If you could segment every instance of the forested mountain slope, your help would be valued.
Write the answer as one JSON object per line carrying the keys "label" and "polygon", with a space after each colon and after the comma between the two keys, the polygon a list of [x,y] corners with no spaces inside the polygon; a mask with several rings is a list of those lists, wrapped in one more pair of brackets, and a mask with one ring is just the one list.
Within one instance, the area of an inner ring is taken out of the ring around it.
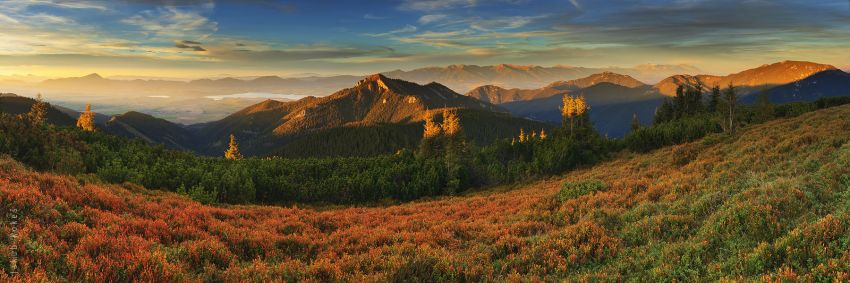
{"label": "forested mountain slope", "polygon": [[[401,80],[388,78],[378,73],[360,81],[352,87],[340,90],[326,97],[309,97],[293,102],[281,102],[270,100],[251,106],[218,121],[190,127],[204,143],[197,146],[199,152],[207,154],[217,154],[225,148],[230,134],[243,141],[242,148],[245,153],[252,155],[264,155],[277,151],[302,137],[320,135],[329,131],[348,131],[353,139],[370,131],[357,131],[358,127],[372,127],[384,124],[395,124],[394,128],[402,128],[406,124],[419,124],[433,111],[445,108],[486,111],[492,112],[493,116],[505,111],[491,104],[461,95],[438,83],[432,83],[421,85]],[[512,124],[533,124],[544,125],[517,118]],[[375,142],[374,138],[367,140],[354,140],[351,142]],[[395,140],[389,142],[402,144],[406,142]],[[512,133],[518,132],[520,128],[512,128]],[[405,133],[391,133],[398,137]],[[342,151],[345,149],[335,148],[331,151]]]}
{"label": "forested mountain slope", "polygon": [[[15,226],[5,219],[0,228],[3,236],[17,230],[18,238],[0,237],[0,280],[97,281],[258,281],[311,279],[317,281],[499,281],[503,280],[588,281],[714,281],[718,280],[845,281],[850,279],[850,106],[841,106],[745,128],[733,137],[714,135],[692,143],[665,148],[643,155],[625,153],[615,160],[514,189],[504,187],[472,194],[384,207],[311,209],[253,206],[205,206],[174,194],[147,190],[131,184],[111,185],[88,184],[73,178],[33,172],[6,158],[0,159],[0,206],[20,218]],[[15,277],[9,277],[12,245],[17,249]]]}
{"label": "forested mountain slope", "polygon": [[[30,111],[32,106],[37,101],[34,99],[9,93],[7,94],[0,94],[0,113],[15,114],[13,115],[24,114]],[[46,121],[50,123],[62,126],[72,126],[76,124],[76,117],[72,117],[61,111],[55,107],[48,105],[46,109]]]}

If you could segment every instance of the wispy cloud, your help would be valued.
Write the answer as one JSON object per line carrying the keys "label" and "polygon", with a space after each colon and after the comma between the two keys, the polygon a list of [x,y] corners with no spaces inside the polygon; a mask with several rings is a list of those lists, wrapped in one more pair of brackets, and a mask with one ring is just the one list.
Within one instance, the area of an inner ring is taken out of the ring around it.
{"label": "wispy cloud", "polygon": [[408,33],[416,32],[418,30],[417,26],[409,25],[404,26],[404,27],[386,32],[382,33],[374,33],[366,34],[366,35],[374,37],[383,37],[395,35],[397,34]]}
{"label": "wispy cloud", "polygon": [[205,38],[218,30],[218,23],[209,19],[204,13],[210,13],[214,7],[214,4],[210,3],[202,5],[187,8],[171,6],[161,7],[154,10],[146,10],[125,19],[121,20],[122,23],[139,28],[141,32],[147,35],[158,37],[171,38],[189,37],[198,38]]}
{"label": "wispy cloud", "polygon": [[380,20],[387,19],[387,17],[383,16],[379,16],[371,14],[364,14],[363,17],[364,19],[369,20]]}
{"label": "wispy cloud", "polygon": [[188,40],[181,40],[175,42],[175,47],[182,49],[190,49],[194,51],[207,51],[206,49],[202,47],[200,42]]}
{"label": "wispy cloud", "polygon": [[476,0],[405,0],[399,8],[406,10],[425,11],[430,11],[443,10],[461,7],[472,7],[476,5],[478,1]]}
{"label": "wispy cloud", "polygon": [[428,24],[440,21],[446,19],[448,16],[444,14],[427,14],[429,15],[424,15],[419,18],[418,21],[421,24]]}

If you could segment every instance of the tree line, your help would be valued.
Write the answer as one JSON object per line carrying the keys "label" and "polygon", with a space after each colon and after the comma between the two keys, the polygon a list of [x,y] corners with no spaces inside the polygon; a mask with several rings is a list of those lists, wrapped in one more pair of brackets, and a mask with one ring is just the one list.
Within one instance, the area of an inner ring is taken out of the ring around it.
{"label": "tree line", "polygon": [[547,133],[542,129],[521,130],[516,138],[499,140],[490,145],[480,147],[467,141],[459,116],[452,110],[429,112],[422,133],[422,139],[418,148],[401,150],[396,153],[369,157],[334,157],[299,159],[242,157],[235,137],[219,157],[204,157],[99,132],[91,121],[90,107],[81,115],[76,128],[55,126],[45,122],[46,103],[38,99],[29,113],[18,115],[0,114],[0,151],[36,169],[74,175],[84,181],[116,183],[133,182],[149,188],[175,191],[207,203],[264,203],[268,204],[315,203],[358,204],[388,201],[405,201],[425,197],[458,194],[478,187],[524,181],[596,163],[621,150],[645,151],[672,144],[690,141],[715,132],[734,134],[737,127],[781,117],[789,117],[817,109],[850,103],[850,98],[830,98],[811,103],[773,105],[766,98],[751,106],[738,106],[734,86],[723,90],[714,87],[706,100],[699,88],[681,87],[676,96],[659,107],[652,126],[638,126],[623,139],[610,139],[599,136],[589,118],[590,108],[582,97],[565,96],[562,107],[563,125]]}

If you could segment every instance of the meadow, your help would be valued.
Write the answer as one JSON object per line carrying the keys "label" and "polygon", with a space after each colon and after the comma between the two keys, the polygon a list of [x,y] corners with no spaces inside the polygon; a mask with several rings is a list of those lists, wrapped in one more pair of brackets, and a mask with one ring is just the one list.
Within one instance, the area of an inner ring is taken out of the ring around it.
{"label": "meadow", "polygon": [[506,185],[454,196],[434,197],[397,205],[368,207],[281,207],[246,205],[205,205],[174,193],[147,189],[133,184],[113,185],[31,170],[6,156],[0,162],[0,209],[5,215],[12,211],[20,219],[16,225],[4,218],[0,231],[0,281],[47,281],[230,282],[253,281],[311,282],[554,281],[777,281],[844,282],[850,280],[850,106],[841,106],[745,127],[737,135],[713,134],[690,143],[657,149],[644,154],[623,151],[604,163],[522,185]]}

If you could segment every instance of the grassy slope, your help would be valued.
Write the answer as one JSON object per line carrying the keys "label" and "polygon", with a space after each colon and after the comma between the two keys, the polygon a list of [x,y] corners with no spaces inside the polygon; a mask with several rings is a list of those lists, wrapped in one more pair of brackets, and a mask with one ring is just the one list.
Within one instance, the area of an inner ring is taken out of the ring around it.
{"label": "grassy slope", "polygon": [[[18,270],[22,276],[102,281],[129,277],[146,281],[195,281],[207,279],[260,280],[310,277],[317,281],[382,281],[423,276],[439,280],[564,279],[586,279],[659,281],[699,279],[731,279],[736,280],[804,277],[811,280],[850,280],[850,106],[842,106],[748,128],[735,138],[711,137],[694,143],[662,149],[646,155],[625,154],[617,160],[516,189],[486,192],[388,207],[369,208],[307,209],[248,206],[208,207],[170,193],[146,190],[132,185],[80,185],[76,179],[27,171],[8,159],[0,162],[0,209],[16,208],[21,217]],[[599,179],[606,186],[599,191],[569,199],[557,198],[562,182],[582,182]],[[10,237],[0,236],[0,270],[9,271]],[[10,225],[4,220],[0,235],[9,235]]]}

